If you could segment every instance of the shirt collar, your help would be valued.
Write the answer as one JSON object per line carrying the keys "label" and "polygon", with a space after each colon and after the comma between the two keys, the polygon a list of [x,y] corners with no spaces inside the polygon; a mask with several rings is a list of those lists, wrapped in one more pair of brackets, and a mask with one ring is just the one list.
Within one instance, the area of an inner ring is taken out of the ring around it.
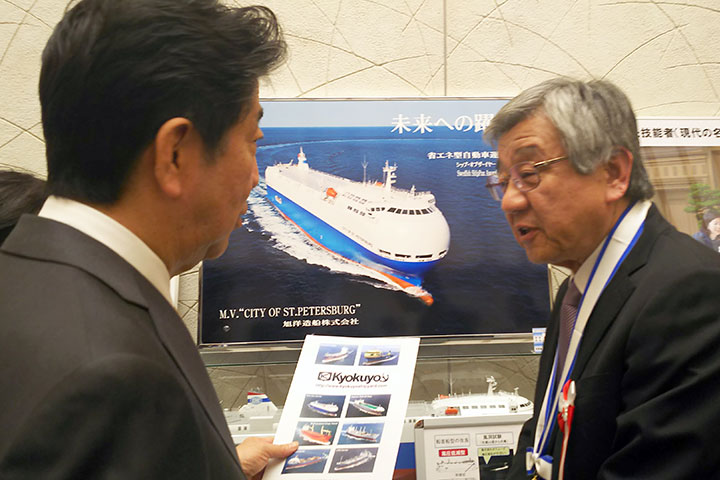
{"label": "shirt collar", "polygon": [[158,255],[144,243],[141,239],[120,223],[100,211],[89,206],[73,200],[50,195],[37,215],[63,223],[76,229],[103,244],[115,252],[143,275],[168,301],[172,306],[173,302],[170,293],[170,276],[167,268]]}
{"label": "shirt collar", "polygon": [[[594,266],[601,250],[607,238],[607,234],[598,244],[593,252],[581,265],[575,274],[571,277],[571,281],[574,281],[576,286],[582,295],[584,294]],[[629,220],[636,216],[638,217],[642,216],[644,218],[647,213],[647,209],[641,211],[633,209],[629,209],[626,218]],[[615,235],[618,235],[618,230],[615,230]]]}

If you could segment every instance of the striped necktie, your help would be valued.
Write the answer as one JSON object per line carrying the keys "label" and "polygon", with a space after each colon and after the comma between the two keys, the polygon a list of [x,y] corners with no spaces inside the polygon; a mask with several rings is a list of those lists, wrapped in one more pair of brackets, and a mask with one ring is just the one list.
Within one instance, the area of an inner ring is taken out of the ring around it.
{"label": "striped necktie", "polygon": [[562,375],[562,371],[565,361],[574,326],[581,294],[572,279],[571,279],[561,305],[560,316],[560,326],[558,344],[558,368],[557,373],[558,377]]}

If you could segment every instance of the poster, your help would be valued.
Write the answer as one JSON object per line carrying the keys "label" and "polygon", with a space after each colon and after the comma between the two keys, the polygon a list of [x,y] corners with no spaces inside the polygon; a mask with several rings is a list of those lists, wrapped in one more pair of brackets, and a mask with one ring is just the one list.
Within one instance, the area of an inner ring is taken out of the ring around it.
{"label": "poster", "polygon": [[258,143],[259,185],[251,194],[243,226],[232,234],[228,250],[220,259],[203,262],[199,343],[216,344],[301,340],[308,334],[355,336],[429,336],[510,333],[530,333],[533,327],[543,327],[550,309],[546,266],[531,264],[514,239],[501,210],[485,189],[486,177],[495,172],[496,152],[482,141],[483,130],[504,100],[454,99],[425,99],[421,100],[291,100],[262,102],[264,139]]}
{"label": "poster", "polygon": [[[666,219],[678,229],[715,250],[720,250],[720,117],[692,117],[642,118],[638,120],[638,132],[644,164],[655,190],[653,201]],[[707,221],[713,217],[715,222],[709,226]]]}
{"label": "poster", "polygon": [[354,338],[309,335],[305,340],[275,436],[275,443],[299,442],[298,450],[286,459],[273,461],[269,464],[263,479],[307,478],[307,474],[315,474],[329,480],[347,478],[364,479],[391,478],[394,470],[413,377],[420,338]]}

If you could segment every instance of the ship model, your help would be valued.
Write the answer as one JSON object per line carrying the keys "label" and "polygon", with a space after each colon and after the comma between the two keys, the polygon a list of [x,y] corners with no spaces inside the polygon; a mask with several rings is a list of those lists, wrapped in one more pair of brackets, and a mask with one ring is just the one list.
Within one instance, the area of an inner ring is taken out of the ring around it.
{"label": "ship model", "polygon": [[301,147],[296,162],[282,163],[266,167],[265,174],[268,199],[286,219],[293,223],[316,244],[345,259],[377,272],[409,294],[418,297],[427,304],[433,304],[432,295],[421,287],[425,273],[447,254],[450,240],[450,231],[447,221],[436,205],[435,196],[430,192],[422,192],[395,187],[397,166],[385,161],[383,182],[355,181],[310,168]]}
{"label": "ship model", "polygon": [[[430,402],[421,401],[409,403],[403,427],[403,442],[412,442],[414,438],[414,426],[417,421],[427,417],[467,416],[517,415],[524,418],[533,414],[533,401],[517,393],[517,388],[512,392],[497,390],[497,382],[493,376],[486,376],[488,386],[486,392],[440,395]],[[283,409],[277,407],[258,389],[248,392],[247,403],[238,409],[226,409],[224,413],[233,438],[238,443],[248,436],[265,435],[274,435]],[[385,413],[385,408],[359,399],[349,402],[352,407],[366,414],[380,416]],[[338,416],[340,408],[335,404],[316,401],[307,404],[314,411],[329,416]]]}
{"label": "ship model", "polygon": [[468,393],[441,395],[431,402],[430,407],[433,416],[470,416],[528,414],[533,414],[533,402],[518,394],[517,389],[513,392],[496,391],[497,383],[494,376],[486,376],[488,386],[487,393]]}

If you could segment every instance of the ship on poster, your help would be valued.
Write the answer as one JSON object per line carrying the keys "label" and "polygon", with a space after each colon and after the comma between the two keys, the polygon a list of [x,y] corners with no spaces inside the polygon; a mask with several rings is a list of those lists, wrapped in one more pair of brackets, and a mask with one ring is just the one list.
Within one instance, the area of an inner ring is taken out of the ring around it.
{"label": "ship on poster", "polygon": [[[218,260],[203,262],[201,343],[223,343],[302,339],[307,333],[354,335],[429,335],[528,332],[545,321],[548,310],[546,268],[528,263],[523,250],[517,246],[498,204],[485,192],[485,177],[495,170],[495,152],[482,142],[482,129],[501,101],[354,101],[264,102],[263,138],[256,152],[261,184],[252,192],[242,228],[233,233],[227,252]],[[322,307],[352,307],[353,314],[322,314]],[[315,307],[312,314],[299,314],[305,307]]]}

